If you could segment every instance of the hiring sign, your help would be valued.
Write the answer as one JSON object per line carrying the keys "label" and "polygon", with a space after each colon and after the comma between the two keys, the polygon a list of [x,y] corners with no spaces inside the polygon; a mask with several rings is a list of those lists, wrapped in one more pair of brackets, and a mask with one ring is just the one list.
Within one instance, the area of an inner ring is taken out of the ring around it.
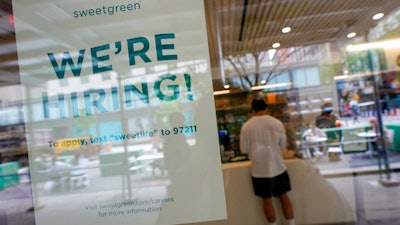
{"label": "hiring sign", "polygon": [[24,110],[32,185],[34,194],[35,217],[37,225],[98,224],[179,224],[226,219],[226,210],[218,141],[203,1],[199,0],[155,0],[81,1],[13,0],[17,47],[24,101]]}

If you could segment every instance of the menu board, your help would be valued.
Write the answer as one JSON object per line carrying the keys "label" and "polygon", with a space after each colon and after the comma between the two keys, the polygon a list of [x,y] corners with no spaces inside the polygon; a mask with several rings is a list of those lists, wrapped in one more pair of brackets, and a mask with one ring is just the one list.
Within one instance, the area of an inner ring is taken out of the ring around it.
{"label": "menu board", "polygon": [[36,225],[99,224],[178,224],[226,219],[226,209],[213,96],[203,0],[121,0],[111,1],[13,0],[13,7],[20,74],[23,87],[24,108],[30,168],[33,189]]}

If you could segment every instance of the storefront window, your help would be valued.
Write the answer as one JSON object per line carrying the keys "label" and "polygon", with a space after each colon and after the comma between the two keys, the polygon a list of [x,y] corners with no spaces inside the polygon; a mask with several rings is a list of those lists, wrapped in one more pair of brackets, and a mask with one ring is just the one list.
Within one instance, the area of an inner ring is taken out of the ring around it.
{"label": "storefront window", "polygon": [[[52,197],[54,188],[49,183],[33,187],[30,182],[8,182],[8,176],[19,177],[17,169],[27,169],[31,166],[26,143],[32,144],[34,150],[39,152],[37,160],[48,160],[56,154],[65,163],[73,157],[62,147],[52,149],[63,154],[48,151],[49,142],[75,136],[83,141],[97,139],[96,143],[84,147],[87,159],[95,172],[93,177],[109,177],[120,176],[121,171],[110,174],[103,165],[122,163],[111,156],[112,150],[128,149],[133,156],[149,155],[156,157],[147,162],[145,170],[136,163],[131,172],[139,179],[127,181],[134,187],[168,187],[170,180],[163,159],[166,140],[162,135],[150,136],[148,132],[141,133],[136,131],[164,130],[172,124],[170,116],[174,112],[180,112],[179,118],[189,131],[182,136],[182,148],[195,147],[196,142],[215,139],[219,146],[215,151],[224,169],[239,162],[250,162],[248,155],[242,153],[239,146],[241,126],[252,116],[250,101],[260,95],[268,104],[267,112],[284,123],[288,139],[287,162],[306,162],[313,166],[330,194],[347,197],[349,214],[334,216],[317,207],[312,213],[304,213],[297,221],[313,224],[355,224],[362,221],[392,224],[400,219],[391,212],[400,210],[400,206],[395,200],[398,195],[398,173],[400,166],[400,0],[368,2],[362,0],[350,1],[258,1],[204,0],[205,16],[197,11],[183,11],[178,8],[161,14],[148,15],[135,22],[125,15],[120,15],[122,23],[92,26],[82,23],[74,32],[73,38],[76,43],[93,43],[92,54],[97,54],[99,62],[89,60],[99,70],[104,69],[107,62],[99,49],[104,48],[103,44],[110,43],[115,59],[130,49],[122,49],[117,40],[105,40],[111,27],[119,26],[122,34],[131,33],[135,40],[143,40],[141,36],[155,36],[151,26],[164,23],[163,30],[181,29],[186,23],[205,20],[207,32],[183,30],[177,38],[183,45],[177,60],[157,63],[156,57],[174,57],[170,48],[162,40],[157,44],[165,49],[148,51],[149,58],[138,51],[137,59],[146,62],[129,67],[126,61],[116,60],[115,66],[124,69],[122,73],[113,70],[90,72],[86,63],[75,69],[75,63],[57,66],[71,69],[69,74],[55,73],[66,78],[42,79],[51,76],[43,70],[47,55],[38,58],[37,53],[58,46],[61,55],[65,47],[79,55],[80,46],[73,47],[63,35],[55,36],[47,34],[47,30],[69,29],[71,16],[93,20],[99,17],[89,16],[84,9],[91,7],[89,3],[73,3],[82,10],[69,15],[56,2],[46,1],[51,6],[45,11],[40,11],[41,5],[26,1],[14,0],[21,13],[23,3],[37,9],[45,23],[37,23],[27,20],[22,21],[20,44],[26,51],[17,59],[15,23],[11,1],[0,2],[1,25],[0,38],[0,165],[13,162],[13,173],[8,174],[0,170],[0,200],[14,202],[22,196],[21,187],[28,194],[32,188],[39,188],[43,197]],[[32,195],[28,195],[20,213],[22,221],[12,220],[12,211],[0,206],[0,216],[8,217],[9,225],[34,224],[35,220],[31,212]],[[310,137],[307,132],[323,115],[333,115],[334,121],[326,121],[320,126],[326,137]],[[102,141],[102,137],[122,138],[125,131],[142,137],[126,143]],[[215,124],[215,130],[205,131],[204,135],[196,135],[194,123]],[[197,90],[209,90],[212,85],[214,96],[206,99],[213,103],[200,102],[194,111],[193,102],[212,93]],[[214,103],[216,113],[204,113],[217,120],[198,120],[197,115],[209,110]],[[124,96],[123,105],[115,102],[120,96],[115,86],[123,86],[128,95]],[[139,13],[143,12],[144,1],[136,1],[131,10]],[[160,85],[160,76],[182,74],[179,78],[165,77],[169,85]],[[80,194],[88,194],[86,182],[74,190]],[[85,70],[89,76],[74,77],[77,69]],[[319,210],[326,216],[320,221],[309,214],[318,214]],[[163,93],[175,93],[178,100],[165,103],[171,96]],[[204,37],[209,43],[193,43],[198,37]],[[180,93],[172,81],[181,78]],[[198,153],[198,159],[208,159],[209,155]],[[191,8],[186,1],[182,1],[182,9]],[[199,171],[208,165],[192,165]],[[381,11],[383,16],[377,19],[372,16]],[[127,180],[116,179],[111,182],[120,184]],[[8,191],[19,194],[12,200]],[[171,19],[178,11],[181,19]],[[70,195],[59,185],[57,190]],[[112,191],[116,188],[106,186],[105,191]],[[107,16],[115,15],[116,11],[108,11]],[[141,42],[140,48],[145,49],[146,42]],[[303,174],[297,171],[297,182]],[[26,65],[32,70],[19,70]],[[83,94],[94,96],[90,101]],[[32,128],[25,132],[27,122]],[[173,160],[185,162],[184,157]],[[158,46],[151,41],[148,46]],[[28,99],[26,107],[21,103]],[[182,131],[170,129],[177,134]]]}
{"label": "storefront window", "polygon": [[293,79],[294,87],[299,88],[311,86],[315,86],[320,85],[320,77],[319,70],[317,67],[313,67],[311,68],[307,68],[295,69],[293,72]]}

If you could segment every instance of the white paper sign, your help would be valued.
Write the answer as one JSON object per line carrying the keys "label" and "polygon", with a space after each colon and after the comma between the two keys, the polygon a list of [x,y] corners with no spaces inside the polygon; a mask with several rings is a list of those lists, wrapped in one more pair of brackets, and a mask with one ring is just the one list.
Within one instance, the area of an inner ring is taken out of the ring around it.
{"label": "white paper sign", "polygon": [[226,219],[225,198],[219,152],[206,29],[203,0],[120,0],[114,1],[96,0],[80,1],[14,0],[13,5],[21,80],[24,87],[24,109],[32,183],[34,192],[36,225],[60,225],[159,224],[176,224]]}

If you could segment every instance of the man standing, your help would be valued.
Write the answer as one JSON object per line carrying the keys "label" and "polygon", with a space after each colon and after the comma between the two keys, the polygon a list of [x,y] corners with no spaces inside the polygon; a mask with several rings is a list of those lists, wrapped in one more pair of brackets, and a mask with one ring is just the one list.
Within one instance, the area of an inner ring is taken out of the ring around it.
{"label": "man standing", "polygon": [[326,128],[336,127],[336,123],[338,120],[338,118],[332,113],[333,111],[333,106],[331,102],[325,102],[321,107],[321,113],[320,115],[316,117],[315,122],[317,127],[321,129]]}
{"label": "man standing", "polygon": [[278,197],[281,203],[283,212],[287,220],[289,225],[294,225],[294,214],[292,204],[287,194],[291,189],[290,181],[282,155],[280,151],[286,148],[287,140],[286,133],[282,122],[275,118],[266,114],[266,109],[267,105],[263,99],[254,99],[252,103],[253,116],[242,126],[240,136],[240,148],[242,153],[248,154],[252,164],[251,169],[252,179],[255,195],[263,198],[263,203],[264,213],[270,225],[276,225],[276,214],[273,203],[272,197]]}

